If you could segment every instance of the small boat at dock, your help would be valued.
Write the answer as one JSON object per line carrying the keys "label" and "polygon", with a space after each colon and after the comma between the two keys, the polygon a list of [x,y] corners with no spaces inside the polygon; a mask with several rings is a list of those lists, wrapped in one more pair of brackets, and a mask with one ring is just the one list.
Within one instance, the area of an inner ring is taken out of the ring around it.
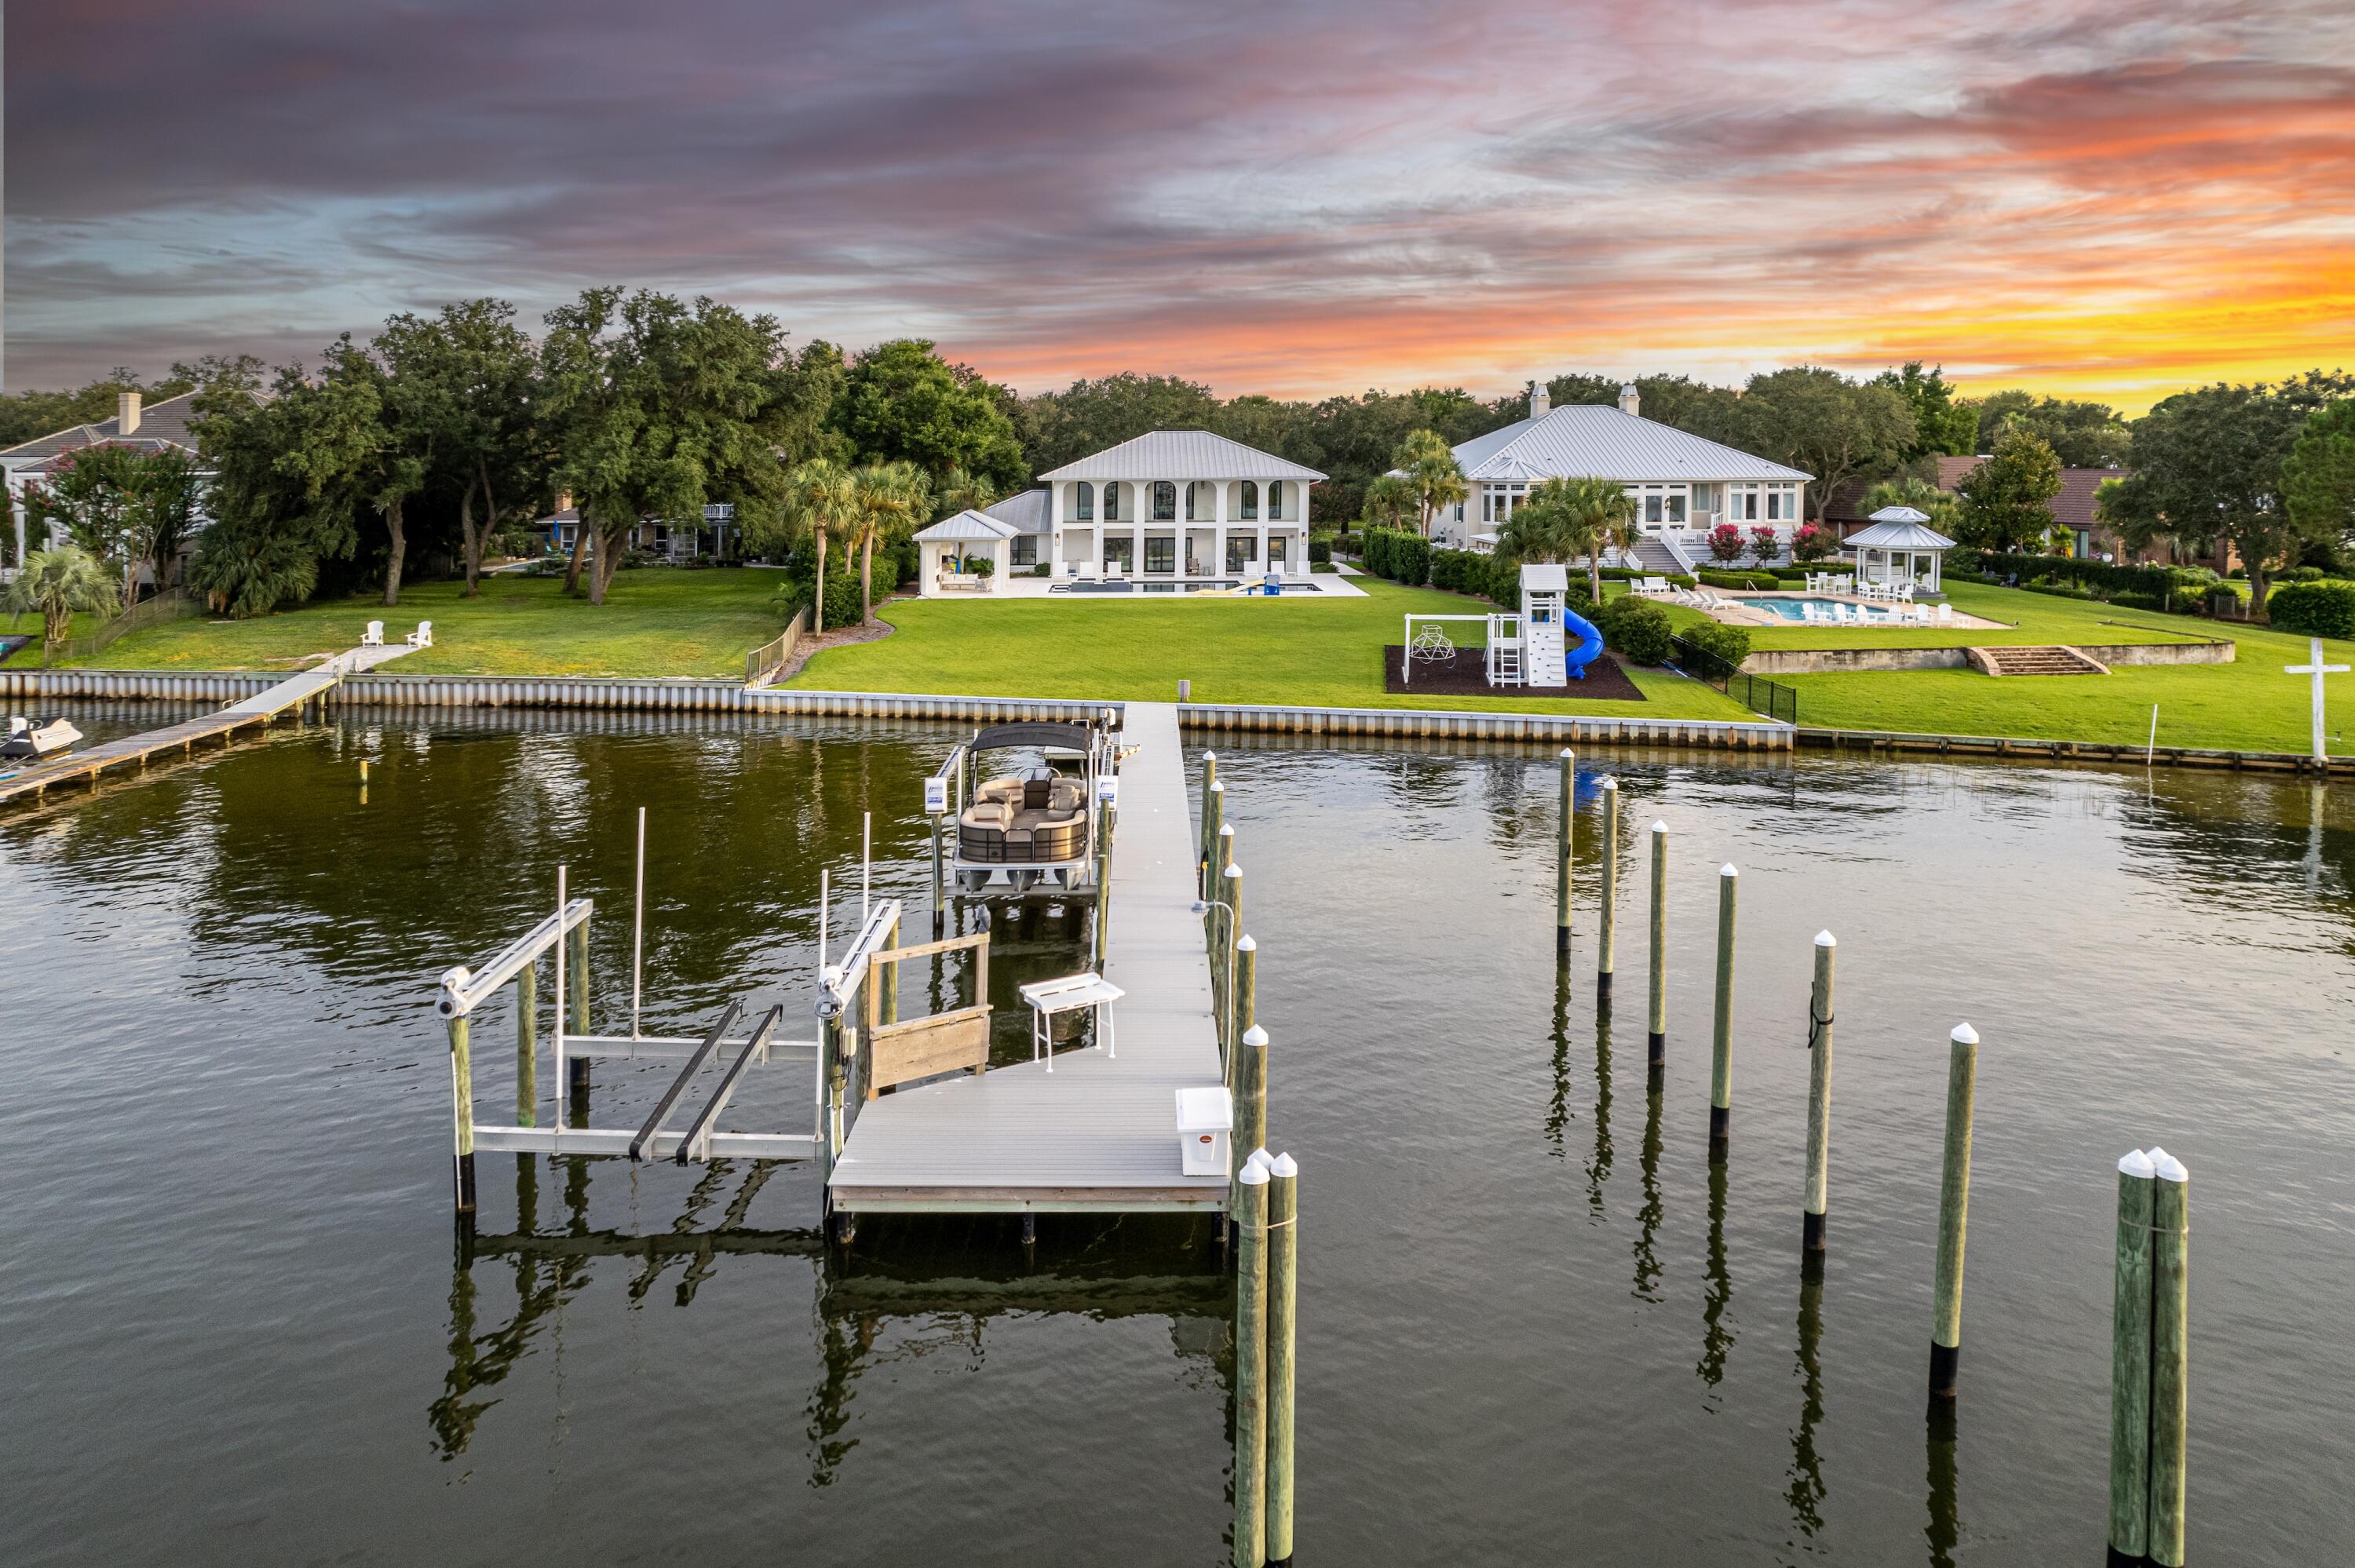
{"label": "small boat at dock", "polygon": [[59,717],[37,723],[22,716],[10,717],[5,740],[0,740],[0,760],[36,760],[63,754],[83,739],[82,733],[68,720]]}
{"label": "small boat at dock", "polygon": [[[1049,889],[1073,893],[1092,883],[1095,832],[1092,808],[1098,779],[1112,775],[1113,742],[1106,727],[1089,724],[1017,723],[983,727],[963,749],[977,779],[970,799],[958,804],[951,869],[959,889],[967,895],[1025,894],[1043,883]],[[982,776],[982,758],[987,753],[1010,749],[1034,752],[1043,760],[998,777]],[[1077,764],[1077,772],[1066,772],[1053,765],[1056,760]]]}

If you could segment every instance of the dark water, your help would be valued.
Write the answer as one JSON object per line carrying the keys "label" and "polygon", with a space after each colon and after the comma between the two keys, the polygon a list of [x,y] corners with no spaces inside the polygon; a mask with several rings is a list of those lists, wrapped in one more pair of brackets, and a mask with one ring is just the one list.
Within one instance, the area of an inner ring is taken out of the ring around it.
{"label": "dark water", "polygon": [[[1640,874],[1626,878],[1618,1010],[1597,1027],[1589,916],[1567,988],[1551,961],[1552,771],[1541,758],[1222,748],[1273,1052],[1273,1128],[1303,1163],[1301,1560],[1313,1563],[2096,1563],[2104,1520],[2112,1161],[2130,1145],[2162,1142],[2193,1171],[2191,1545],[2200,1562],[2292,1565],[2355,1553],[2355,1381],[2345,1349],[2355,1277],[2349,1005],[2355,998],[2355,809],[2301,786],[2200,777],[1598,754],[1625,782],[1630,844],[1656,815],[1673,826],[1669,1065],[1658,1093],[1645,1083]],[[1206,1232],[1171,1224],[1050,1223],[1027,1260],[1007,1221],[865,1226],[847,1260],[815,1244],[813,1172],[483,1157],[480,1236],[463,1252],[447,1213],[447,1052],[427,1006],[440,969],[485,956],[551,902],[558,861],[594,897],[600,1022],[626,1024],[631,820],[650,807],[647,1028],[687,1031],[734,994],[805,1011],[820,867],[856,886],[860,809],[877,807],[878,894],[922,899],[917,788],[947,732],[702,719],[400,717],[276,736],[81,802],[0,817],[0,1005],[15,1025],[0,1110],[12,1191],[0,1214],[0,1371],[12,1432],[0,1534],[21,1563],[1219,1563],[1226,1553],[1227,1283]],[[1983,1034],[1960,1415],[1951,1433],[1923,1421],[1945,1033],[1966,1017]],[[1816,1287],[1796,1267],[1809,938],[1827,925],[1840,937],[1830,1266]],[[1714,1173],[1704,1157],[1714,867],[1743,869],[1733,1159]],[[1011,985],[1077,965],[1077,926],[1046,914],[999,932],[1000,1057],[1020,1052]],[[601,1125],[634,1121],[668,1071],[607,1063],[591,1095]],[[740,1098],[735,1126],[805,1117],[807,1083],[782,1068]],[[506,1091],[490,1022],[476,1035],[486,1099]]]}

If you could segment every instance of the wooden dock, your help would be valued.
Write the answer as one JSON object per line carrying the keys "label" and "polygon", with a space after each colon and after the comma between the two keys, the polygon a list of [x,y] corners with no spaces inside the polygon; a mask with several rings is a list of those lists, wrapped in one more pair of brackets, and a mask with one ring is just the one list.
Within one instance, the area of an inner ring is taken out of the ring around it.
{"label": "wooden dock", "polygon": [[1229,1190],[1228,1177],[1182,1175],[1176,1124],[1177,1090],[1222,1085],[1202,919],[1193,913],[1197,853],[1174,705],[1126,704],[1122,745],[1135,748],[1122,766],[1110,874],[1111,914],[1104,973],[1126,993],[1114,1007],[1115,1050],[1066,1051],[1047,1063],[1026,1063],[887,1094],[861,1107],[832,1173],[829,1190],[836,1209],[848,1213],[1222,1211]]}
{"label": "wooden dock", "polygon": [[95,783],[101,774],[118,768],[145,765],[156,757],[176,751],[187,757],[200,741],[227,740],[246,727],[265,727],[284,715],[321,699],[350,673],[410,651],[398,647],[353,651],[211,714],[53,758],[16,765],[0,764],[0,805],[41,798],[51,789],[75,782]]}

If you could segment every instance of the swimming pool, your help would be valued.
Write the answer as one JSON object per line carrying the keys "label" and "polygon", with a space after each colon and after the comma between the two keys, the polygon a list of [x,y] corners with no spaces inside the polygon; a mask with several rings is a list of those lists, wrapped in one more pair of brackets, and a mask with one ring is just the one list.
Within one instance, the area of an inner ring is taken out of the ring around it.
{"label": "swimming pool", "polygon": [[[1781,620],[1796,623],[1808,621],[1807,607],[1817,607],[1819,623],[1855,624],[1903,624],[1907,623],[1887,606],[1863,606],[1826,598],[1785,598],[1762,596],[1741,599],[1740,603],[1766,611]],[[1831,620],[1838,612],[1835,606],[1845,607],[1849,618],[1845,621]]]}

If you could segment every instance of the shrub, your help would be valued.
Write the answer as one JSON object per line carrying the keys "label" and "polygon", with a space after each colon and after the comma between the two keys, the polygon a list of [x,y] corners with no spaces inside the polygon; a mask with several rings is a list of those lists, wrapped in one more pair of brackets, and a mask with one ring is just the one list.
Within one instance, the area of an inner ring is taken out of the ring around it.
{"label": "shrub", "polygon": [[1792,543],[1792,556],[1796,562],[1811,564],[1817,562],[1833,554],[1838,546],[1832,529],[1817,524],[1810,523],[1803,525],[1795,532]]}
{"label": "shrub", "polygon": [[1329,563],[1332,557],[1333,541],[1326,538],[1311,538],[1308,546],[1308,559],[1312,566]]}
{"label": "shrub", "polygon": [[1646,599],[1624,596],[1603,606],[1594,618],[1607,645],[1631,662],[1644,666],[1663,664],[1670,652],[1674,626],[1664,607]]}
{"label": "shrub", "polygon": [[1749,529],[1751,552],[1756,563],[1763,567],[1775,558],[1782,551],[1775,529],[1770,525],[1759,524]]}
{"label": "shrub", "polygon": [[1687,641],[1722,661],[1729,666],[1738,667],[1751,652],[1752,633],[1746,628],[1712,621],[1689,630],[1681,634]]}
{"label": "shrub", "polygon": [[1774,590],[1783,586],[1782,580],[1771,573],[1760,572],[1746,573],[1704,570],[1697,574],[1700,581],[1713,587],[1742,590]]}
{"label": "shrub", "polygon": [[2343,640],[2355,639],[2355,582],[2315,580],[2288,583],[2272,592],[2266,608],[2274,628],[2307,635]]}
{"label": "shrub", "polygon": [[1708,546],[1713,557],[1722,564],[1730,566],[1738,561],[1749,547],[1740,528],[1732,523],[1718,524],[1707,536]]}
{"label": "shrub", "polygon": [[2302,566],[2284,573],[2278,581],[2306,583],[2323,580],[2328,574],[2319,567]]}

